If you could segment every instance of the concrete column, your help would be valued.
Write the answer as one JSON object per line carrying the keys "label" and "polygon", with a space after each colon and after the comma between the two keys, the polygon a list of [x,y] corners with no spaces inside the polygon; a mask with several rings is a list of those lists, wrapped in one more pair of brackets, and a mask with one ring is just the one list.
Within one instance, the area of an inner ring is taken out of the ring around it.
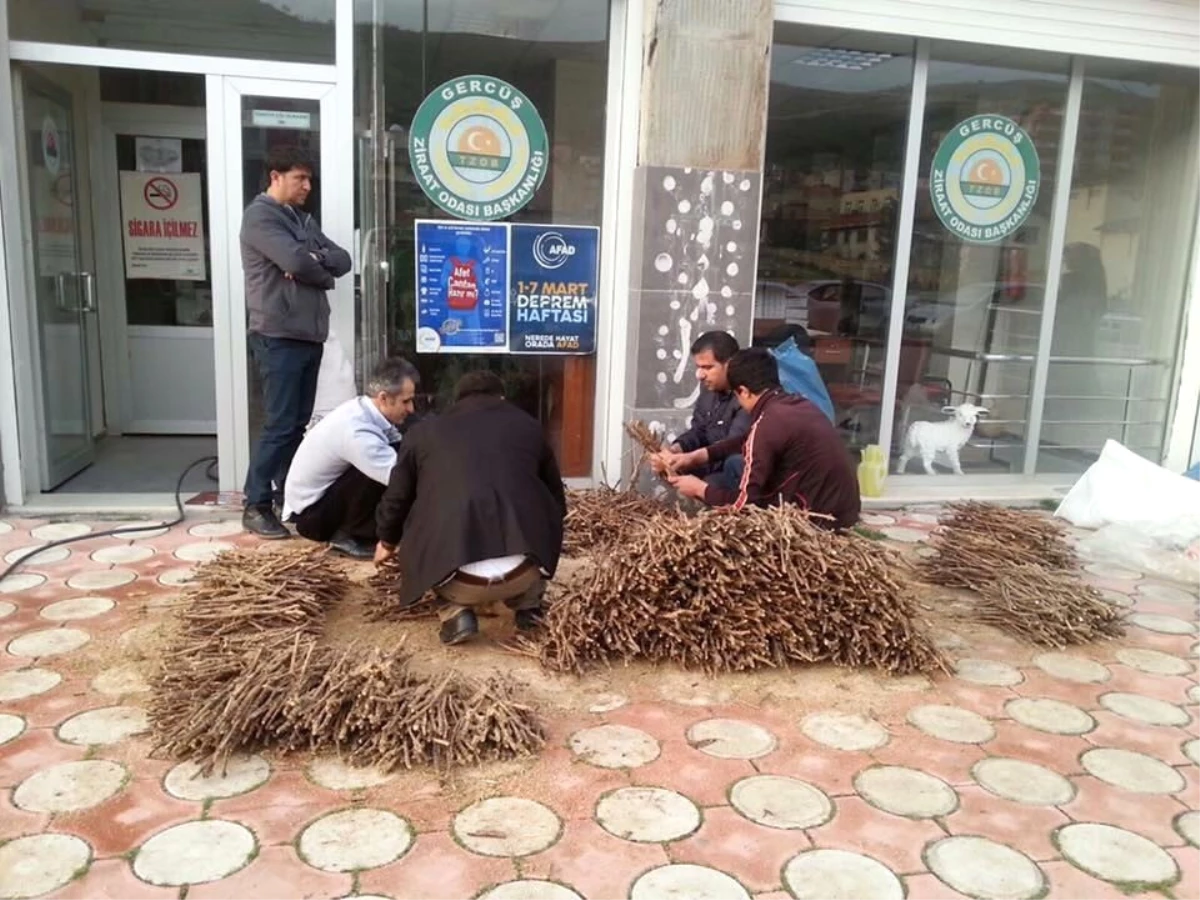
{"label": "concrete column", "polygon": [[640,107],[639,152],[635,175],[629,291],[629,363],[625,389],[625,421],[636,418],[660,425],[670,436],[684,430],[699,389],[688,351],[693,340],[706,330],[728,330],[747,346],[751,337],[773,16],[773,0],[660,0],[646,4]]}

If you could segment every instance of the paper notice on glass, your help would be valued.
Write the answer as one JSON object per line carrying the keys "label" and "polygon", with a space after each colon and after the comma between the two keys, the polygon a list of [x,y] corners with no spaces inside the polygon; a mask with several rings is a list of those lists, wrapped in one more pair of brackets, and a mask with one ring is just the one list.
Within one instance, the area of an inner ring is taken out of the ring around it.
{"label": "paper notice on glass", "polygon": [[182,139],[169,138],[136,137],[135,142],[136,168],[140,172],[163,173],[182,173]]}
{"label": "paper notice on glass", "polygon": [[206,277],[206,258],[200,174],[156,175],[124,171],[120,175],[121,199],[126,279],[164,279],[204,281]]}

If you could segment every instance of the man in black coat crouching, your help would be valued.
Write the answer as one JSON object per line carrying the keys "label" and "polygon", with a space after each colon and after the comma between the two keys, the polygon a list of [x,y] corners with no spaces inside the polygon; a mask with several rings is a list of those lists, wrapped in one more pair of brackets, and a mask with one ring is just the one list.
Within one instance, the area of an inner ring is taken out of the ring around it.
{"label": "man in black coat crouching", "polygon": [[537,421],[504,399],[502,382],[492,371],[474,371],[462,376],[456,388],[456,402],[445,414],[416,426],[406,437],[377,512],[377,565],[396,554],[402,571],[402,605],[414,604],[431,588],[440,599],[441,640],[448,645],[467,641],[479,631],[475,608],[501,601],[515,612],[517,628],[528,630],[540,624],[545,583],[555,573],[562,547],[566,500],[559,467]]}

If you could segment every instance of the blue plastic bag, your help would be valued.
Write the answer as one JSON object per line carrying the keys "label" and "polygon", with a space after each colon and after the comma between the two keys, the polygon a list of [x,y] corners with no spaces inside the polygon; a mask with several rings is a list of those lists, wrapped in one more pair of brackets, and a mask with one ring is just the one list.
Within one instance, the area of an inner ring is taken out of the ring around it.
{"label": "blue plastic bag", "polygon": [[1200,463],[1196,463],[1184,473],[1185,477],[1195,480],[1200,481]]}
{"label": "blue plastic bag", "polygon": [[787,393],[800,395],[819,407],[832,423],[834,420],[834,408],[827,390],[814,360],[800,350],[793,337],[789,338],[770,351],[777,360],[781,385]]}

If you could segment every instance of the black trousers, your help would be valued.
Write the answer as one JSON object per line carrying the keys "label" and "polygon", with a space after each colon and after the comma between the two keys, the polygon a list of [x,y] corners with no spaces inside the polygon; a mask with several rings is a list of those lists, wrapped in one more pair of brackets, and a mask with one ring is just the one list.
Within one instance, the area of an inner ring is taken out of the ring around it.
{"label": "black trousers", "polygon": [[330,486],[322,497],[296,516],[295,522],[298,533],[303,537],[318,542],[328,541],[339,533],[365,543],[377,542],[376,521],[376,509],[385,490],[385,486],[363,474],[352,465]]}

